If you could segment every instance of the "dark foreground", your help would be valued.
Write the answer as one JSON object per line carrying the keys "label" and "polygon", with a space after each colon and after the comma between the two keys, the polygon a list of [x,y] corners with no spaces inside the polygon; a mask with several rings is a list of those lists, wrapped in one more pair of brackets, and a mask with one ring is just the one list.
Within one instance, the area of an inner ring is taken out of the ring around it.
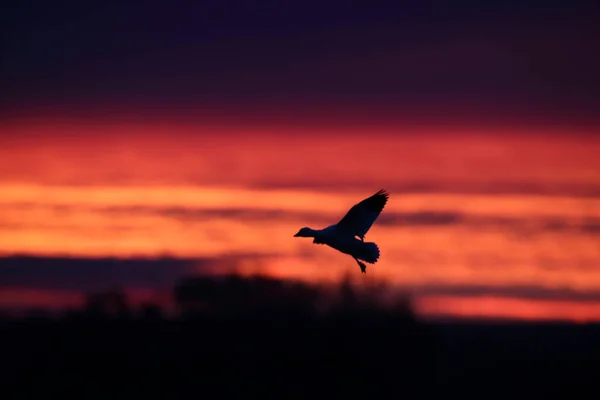
{"label": "dark foreground", "polygon": [[[17,320],[5,319],[1,324],[0,350],[2,357],[0,376],[3,398],[19,398],[57,395],[61,398],[89,398],[96,395],[116,397],[158,395],[162,398],[177,399],[264,397],[275,398],[437,398],[451,396],[487,399],[528,398],[596,398],[600,392],[600,327],[594,326],[558,325],[504,325],[423,323],[414,318],[409,309],[386,309],[345,300],[323,314],[302,305],[298,298],[310,299],[310,292],[298,292],[293,303],[289,299],[256,301],[256,294],[239,280],[234,282],[247,296],[242,304],[229,302],[219,307],[206,308],[207,293],[212,293],[212,302],[224,288],[211,286],[209,281],[197,282],[194,290],[180,288],[176,295],[184,312],[177,318],[164,318],[157,308],[134,314],[124,309],[104,307],[92,302],[85,311],[54,319],[33,318]],[[263,284],[261,293],[270,291]]]}

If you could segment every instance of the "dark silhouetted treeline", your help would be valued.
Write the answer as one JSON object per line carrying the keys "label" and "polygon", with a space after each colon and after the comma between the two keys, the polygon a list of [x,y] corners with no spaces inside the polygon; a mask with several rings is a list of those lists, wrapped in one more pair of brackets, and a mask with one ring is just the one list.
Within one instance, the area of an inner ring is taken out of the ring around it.
{"label": "dark silhouetted treeline", "polygon": [[174,316],[157,305],[147,304],[140,308],[130,308],[125,294],[118,291],[90,293],[83,310],[54,318],[34,317],[2,320],[0,348],[2,357],[0,376],[2,394],[17,393],[3,398],[42,396],[89,398],[99,395],[120,398],[125,396],[173,398],[244,398],[252,396],[275,398],[438,398],[442,396],[481,398],[595,398],[599,387],[600,329],[596,326],[545,324],[514,325],[423,322],[417,319],[407,299],[383,300],[384,288],[376,287],[359,288],[345,281],[334,291],[299,283],[258,277],[190,277],[179,282],[172,293],[177,312]]}

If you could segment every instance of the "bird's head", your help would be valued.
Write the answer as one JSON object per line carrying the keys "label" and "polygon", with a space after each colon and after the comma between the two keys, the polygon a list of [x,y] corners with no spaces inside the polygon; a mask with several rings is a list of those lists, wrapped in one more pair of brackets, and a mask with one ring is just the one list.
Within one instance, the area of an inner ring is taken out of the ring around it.
{"label": "bird's head", "polygon": [[303,227],[293,236],[296,237],[314,237],[314,232],[311,228],[307,227]]}

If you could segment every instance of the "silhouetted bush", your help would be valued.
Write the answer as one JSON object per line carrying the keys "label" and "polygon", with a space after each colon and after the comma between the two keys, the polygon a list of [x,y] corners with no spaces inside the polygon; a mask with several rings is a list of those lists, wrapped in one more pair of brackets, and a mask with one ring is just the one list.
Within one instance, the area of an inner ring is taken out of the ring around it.
{"label": "silhouetted bush", "polygon": [[192,277],[181,280],[174,289],[174,297],[179,309],[184,316],[191,316],[201,314],[240,315],[247,315],[251,313],[309,313],[314,311],[316,302],[319,296],[317,289],[299,282],[286,282],[281,280],[259,276],[244,278],[233,275],[218,277]]}
{"label": "silhouetted bush", "polygon": [[111,290],[109,291],[88,294],[86,298],[85,310],[87,315],[92,317],[109,318],[124,318],[130,316],[130,311],[126,296],[124,292],[120,290]]}
{"label": "silhouetted bush", "polygon": [[134,313],[123,293],[117,291],[89,294],[85,309],[59,318],[5,319],[0,322],[1,342],[0,386],[5,394],[16,389],[22,398],[44,389],[44,395],[85,398],[92,394],[119,397],[128,389],[133,396],[156,396],[161,388],[165,398],[236,398],[254,396],[278,398],[349,397],[384,398],[423,398],[452,396],[485,398],[546,397],[571,398],[577,390],[587,390],[592,398],[599,378],[598,360],[600,355],[598,326],[517,326],[426,323],[416,320],[406,297],[392,298],[380,284],[362,286],[346,281],[336,288],[317,288],[306,284],[256,277],[189,277],[179,282],[172,294],[181,312],[179,317],[166,318],[158,306],[147,303]]}

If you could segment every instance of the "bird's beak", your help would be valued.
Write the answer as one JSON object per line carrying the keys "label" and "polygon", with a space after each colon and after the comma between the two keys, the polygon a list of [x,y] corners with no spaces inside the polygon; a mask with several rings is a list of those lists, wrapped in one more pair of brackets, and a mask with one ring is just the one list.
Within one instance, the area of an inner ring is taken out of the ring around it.
{"label": "bird's beak", "polygon": [[295,237],[299,237],[299,233],[297,233],[293,236]]}

